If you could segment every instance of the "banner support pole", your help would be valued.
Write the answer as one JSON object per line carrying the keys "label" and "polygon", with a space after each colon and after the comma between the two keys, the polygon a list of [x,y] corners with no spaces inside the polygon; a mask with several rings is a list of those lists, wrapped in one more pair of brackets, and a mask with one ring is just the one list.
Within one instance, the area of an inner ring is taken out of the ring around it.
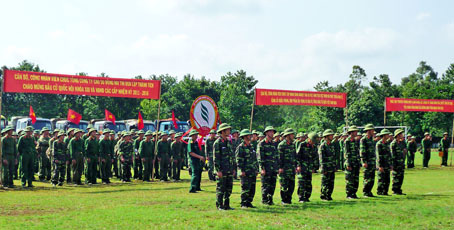
{"label": "banner support pole", "polygon": [[254,108],[256,97],[256,90],[254,87],[254,93],[252,105],[251,114],[250,127],[249,131],[252,131],[253,115],[254,115]]}
{"label": "banner support pole", "polygon": [[384,126],[386,129],[386,100],[385,98],[384,107]]}

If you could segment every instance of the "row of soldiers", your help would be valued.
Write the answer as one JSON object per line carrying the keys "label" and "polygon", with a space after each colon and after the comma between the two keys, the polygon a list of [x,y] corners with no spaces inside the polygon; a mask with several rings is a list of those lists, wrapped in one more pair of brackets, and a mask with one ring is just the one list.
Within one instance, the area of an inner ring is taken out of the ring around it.
{"label": "row of soldiers", "polygon": [[[289,128],[282,133],[280,138],[276,138],[276,130],[270,126],[263,131],[264,138],[253,145],[253,133],[243,129],[239,134],[241,142],[235,147],[230,137],[232,129],[228,124],[222,123],[217,131],[218,137],[214,140],[213,135],[205,145],[207,157],[212,159],[217,182],[216,193],[216,207],[220,210],[231,210],[230,200],[233,184],[233,178],[237,171],[241,181],[241,208],[253,208],[252,202],[255,195],[255,190],[257,175],[261,173],[262,191],[262,203],[266,205],[274,205],[273,198],[277,180],[279,179],[282,204],[291,204],[295,185],[295,179],[298,180],[298,195],[300,203],[310,202],[312,190],[312,174],[319,169],[322,176],[320,199],[328,201],[332,200],[334,186],[335,172],[342,167],[345,171],[346,193],[348,199],[358,199],[356,194],[358,190],[360,169],[364,167],[364,181],[363,196],[373,198],[372,189],[374,185],[376,170],[378,175],[377,195],[388,195],[391,171],[393,179],[392,192],[397,195],[405,195],[402,191],[407,150],[407,144],[404,139],[404,131],[399,129],[392,133],[384,128],[380,133],[376,133],[373,125],[369,124],[364,127],[365,136],[358,135],[359,129],[355,126],[348,127],[346,138],[336,140],[341,147],[336,147],[335,134],[331,129],[325,130],[320,137],[314,132],[308,134],[305,140],[295,141],[295,131]],[[195,131],[190,133],[191,139],[188,145],[188,152],[192,158],[191,162],[203,162],[205,159],[200,150],[196,147],[198,141],[196,137],[198,133]],[[339,164],[338,148],[343,154],[343,166]],[[195,192],[200,189],[200,185],[195,184],[190,192]],[[193,174],[193,180],[199,183],[199,176]]]}

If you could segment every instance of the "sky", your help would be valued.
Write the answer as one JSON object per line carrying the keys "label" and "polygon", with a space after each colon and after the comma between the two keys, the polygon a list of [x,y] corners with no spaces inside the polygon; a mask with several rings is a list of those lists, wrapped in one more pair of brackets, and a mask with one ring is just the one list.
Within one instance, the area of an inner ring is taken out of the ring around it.
{"label": "sky", "polygon": [[153,74],[169,74],[180,79],[186,74],[217,80],[224,74],[242,69],[259,80],[257,87],[262,88],[300,90],[311,90],[320,81],[328,81],[333,85],[346,82],[354,64],[366,70],[369,80],[380,74],[389,74],[393,83],[400,83],[400,79],[414,72],[420,61],[426,61],[440,76],[454,60],[454,1],[444,0],[423,1],[415,0],[369,0],[316,1],[302,0],[151,0],[107,1],[95,0],[52,1],[48,0],[34,1],[0,1],[0,66],[15,66],[23,60],[29,60],[50,73],[73,74],[83,71],[94,77],[103,72],[112,77],[132,78],[138,75],[146,77]]}

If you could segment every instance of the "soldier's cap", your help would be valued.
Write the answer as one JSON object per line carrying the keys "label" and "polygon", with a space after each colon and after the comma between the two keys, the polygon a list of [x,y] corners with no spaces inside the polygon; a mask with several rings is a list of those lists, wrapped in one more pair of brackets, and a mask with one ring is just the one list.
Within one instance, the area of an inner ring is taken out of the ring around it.
{"label": "soldier's cap", "polygon": [[14,131],[13,130],[12,136],[18,136],[18,134]]}
{"label": "soldier's cap", "polygon": [[303,133],[303,137],[307,137],[309,135],[307,133]]}
{"label": "soldier's cap", "polygon": [[415,139],[417,138],[413,136],[410,138]]}
{"label": "soldier's cap", "polygon": [[143,134],[145,134],[145,131],[141,130],[140,129],[137,133],[138,135]]}
{"label": "soldier's cap", "polygon": [[348,134],[349,133],[346,132],[342,133],[342,136],[348,136]]}
{"label": "soldier's cap", "polygon": [[236,133],[239,133],[239,131],[235,129],[234,128],[231,132],[232,135]]}
{"label": "soldier's cap", "polygon": [[334,135],[334,131],[331,129],[326,129],[323,133],[323,137],[329,136],[330,135]]}
{"label": "soldier's cap", "polygon": [[366,125],[365,126],[363,130],[365,131],[372,130],[374,130],[375,129],[373,125],[374,124],[368,124]]}
{"label": "soldier's cap", "polygon": [[[253,133],[251,134],[256,134],[257,131],[255,130],[250,131]],[[241,133],[241,132],[240,131],[240,133]]]}
{"label": "soldier's cap", "polygon": [[292,128],[289,128],[285,129],[282,135],[283,136],[285,137],[286,136],[293,134],[295,134],[295,132]]}
{"label": "soldier's cap", "polygon": [[377,137],[381,137],[382,134],[381,133],[377,133],[376,136]]}
{"label": "soldier's cap", "polygon": [[130,130],[131,135],[132,134],[135,134],[136,133],[136,129],[134,129]]}
{"label": "soldier's cap", "polygon": [[191,130],[188,136],[190,137],[194,135],[198,135],[200,133],[196,130],[195,129]]}
{"label": "soldier's cap", "polygon": [[97,132],[97,130],[93,128],[92,128],[88,130],[88,135],[89,135],[93,132]]}
{"label": "soldier's cap", "polygon": [[[212,129],[213,130],[210,130],[209,134],[216,134],[216,130]],[[232,133],[233,135],[233,132]]]}
{"label": "soldier's cap", "polygon": [[114,134],[115,136],[115,131],[114,130],[110,130],[110,134]]}
{"label": "soldier's cap", "polygon": [[393,134],[387,129],[382,129],[380,133],[381,136],[386,135]]}
{"label": "soldier's cap", "polygon": [[273,131],[276,132],[276,131],[273,126],[267,126],[264,131],[263,133],[265,133],[269,131]]}
{"label": "soldier's cap", "polygon": [[163,137],[164,136],[168,136],[169,135],[167,131],[161,131],[161,136]]}
{"label": "soldier's cap", "polygon": [[58,137],[63,136],[61,135],[65,136],[67,134],[64,132],[59,132],[57,136]]}
{"label": "soldier's cap", "polygon": [[103,133],[110,133],[110,130],[109,129],[105,129],[104,128]]}
{"label": "soldier's cap", "polygon": [[172,129],[169,133],[169,135],[175,134],[177,133],[173,130]]}
{"label": "soldier's cap", "polygon": [[430,135],[427,131],[426,133],[425,131],[424,136],[426,136]]}
{"label": "soldier's cap", "polygon": [[3,134],[11,130],[14,130],[12,127],[8,126],[4,128],[1,132],[1,134]]}
{"label": "soldier's cap", "polygon": [[69,128],[67,131],[67,135],[70,135],[68,134],[75,130],[75,128]]}
{"label": "soldier's cap", "polygon": [[302,133],[301,132],[296,134],[296,138],[298,138],[302,137]]}
{"label": "soldier's cap", "polygon": [[273,136],[273,138],[275,138],[279,136],[281,136],[280,132],[276,132]]}
{"label": "soldier's cap", "polygon": [[312,140],[314,143],[318,137],[318,134],[315,132],[311,132],[308,134],[308,138]]}
{"label": "soldier's cap", "polygon": [[339,133],[335,133],[334,136],[335,138],[340,136]]}
{"label": "soldier's cap", "polygon": [[217,131],[217,133],[219,133],[223,131],[224,130],[231,129],[231,126],[230,125],[226,123],[222,123],[219,127]]}
{"label": "soldier's cap", "polygon": [[145,134],[145,136],[152,136],[153,134],[153,132],[149,130],[149,132],[148,130]]}
{"label": "soldier's cap", "polygon": [[83,130],[81,129],[75,129],[74,134],[81,133],[83,133]]}
{"label": "soldier's cap", "polygon": [[407,137],[412,137],[412,134],[408,133],[410,134],[407,134]]}
{"label": "soldier's cap", "polygon": [[358,131],[360,130],[356,127],[358,126],[356,126],[352,125],[354,126],[350,126],[347,132],[348,133],[356,131]]}
{"label": "soldier's cap", "polygon": [[404,132],[405,131],[401,129],[397,129],[396,131],[395,129],[394,136],[395,137],[400,134]]}
{"label": "soldier's cap", "polygon": [[22,131],[27,132],[33,132],[33,127],[29,126],[28,126]]}
{"label": "soldier's cap", "polygon": [[183,136],[183,133],[179,132],[175,134],[175,138],[177,138]]}
{"label": "soldier's cap", "polygon": [[238,136],[243,137],[250,135],[252,135],[252,133],[247,129],[243,129],[240,133],[241,134]]}
{"label": "soldier's cap", "polygon": [[445,135],[449,135],[448,132],[444,132],[443,137]]}
{"label": "soldier's cap", "polygon": [[125,131],[123,135],[124,137],[129,136],[133,135],[130,133],[132,132],[129,132]]}
{"label": "soldier's cap", "polygon": [[[47,131],[51,131],[46,127],[44,127],[40,132],[40,134],[42,134]],[[36,131],[37,131],[37,130],[36,129]]]}
{"label": "soldier's cap", "polygon": [[34,130],[33,133],[35,134],[39,134],[41,132],[38,130]]}

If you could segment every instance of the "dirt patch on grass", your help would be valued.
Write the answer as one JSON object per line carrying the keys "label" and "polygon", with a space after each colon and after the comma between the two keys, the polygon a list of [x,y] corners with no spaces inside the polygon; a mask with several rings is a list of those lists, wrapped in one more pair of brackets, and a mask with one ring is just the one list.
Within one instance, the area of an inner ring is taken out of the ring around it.
{"label": "dirt patch on grass", "polygon": [[28,216],[39,215],[39,216],[51,214],[60,213],[66,211],[68,211],[67,210],[63,208],[51,209],[21,209],[8,208],[0,210],[0,215],[3,216]]}

